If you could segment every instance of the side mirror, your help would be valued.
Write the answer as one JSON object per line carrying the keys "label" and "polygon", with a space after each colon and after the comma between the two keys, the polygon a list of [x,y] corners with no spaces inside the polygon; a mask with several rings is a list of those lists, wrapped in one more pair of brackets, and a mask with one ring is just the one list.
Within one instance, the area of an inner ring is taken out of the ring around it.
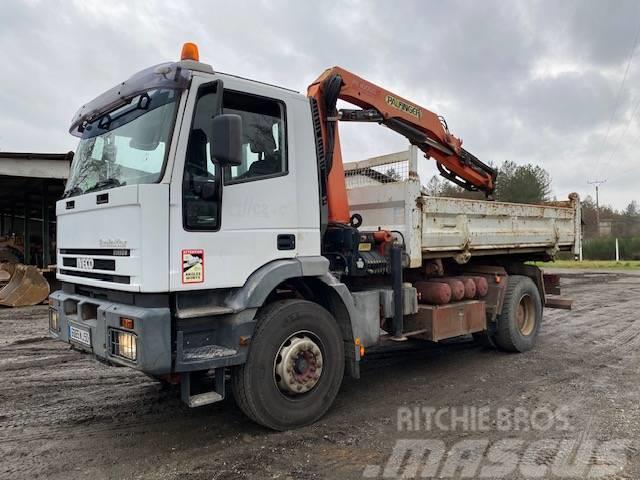
{"label": "side mirror", "polygon": [[236,166],[241,165],[243,160],[242,149],[242,120],[240,116],[235,114],[220,114],[213,118],[211,124],[211,154],[212,160],[216,162],[221,166]]}

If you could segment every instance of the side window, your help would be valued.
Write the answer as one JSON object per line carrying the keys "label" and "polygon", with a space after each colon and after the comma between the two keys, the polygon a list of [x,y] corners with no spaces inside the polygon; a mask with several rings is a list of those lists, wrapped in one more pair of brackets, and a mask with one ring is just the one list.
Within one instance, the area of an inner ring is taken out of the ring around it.
{"label": "side window", "polygon": [[223,99],[223,112],[240,115],[243,122],[243,161],[242,165],[225,168],[225,184],[230,184],[257,179],[281,175],[287,173],[285,110],[284,103],[272,99],[231,91],[225,91]]}
{"label": "side window", "polygon": [[220,198],[221,194],[219,168],[210,160],[210,140],[206,132],[209,132],[211,120],[218,112],[218,95],[217,91],[218,83],[203,85],[199,90],[186,154],[183,178],[183,225],[188,230],[217,230],[220,225]]}

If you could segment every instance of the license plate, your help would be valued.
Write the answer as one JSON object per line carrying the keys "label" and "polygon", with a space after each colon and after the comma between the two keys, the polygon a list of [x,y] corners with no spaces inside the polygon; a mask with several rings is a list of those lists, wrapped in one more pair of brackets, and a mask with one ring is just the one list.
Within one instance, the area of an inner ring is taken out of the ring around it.
{"label": "license plate", "polygon": [[81,344],[86,346],[91,347],[91,342],[90,331],[83,329],[70,325],[69,328],[69,336],[70,340]]}

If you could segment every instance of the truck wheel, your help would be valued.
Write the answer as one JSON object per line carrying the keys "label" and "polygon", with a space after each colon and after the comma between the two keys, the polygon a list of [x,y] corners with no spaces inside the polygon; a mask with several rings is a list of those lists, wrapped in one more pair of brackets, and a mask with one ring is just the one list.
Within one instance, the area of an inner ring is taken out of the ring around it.
{"label": "truck wheel", "polygon": [[542,320],[542,304],[539,292],[535,284],[529,277],[513,275],[508,277],[508,282],[501,314],[497,317],[497,329],[494,341],[500,349],[510,352],[524,352],[533,348],[538,335]]}
{"label": "truck wheel", "polygon": [[243,412],[254,421],[269,428],[280,431],[311,424],[324,415],[334,401],[340,387],[344,371],[344,349],[342,335],[336,322],[329,312],[317,304],[302,300],[284,300],[268,305],[259,314],[256,329],[252,338],[246,364],[234,368],[232,376],[232,387],[236,401]]}

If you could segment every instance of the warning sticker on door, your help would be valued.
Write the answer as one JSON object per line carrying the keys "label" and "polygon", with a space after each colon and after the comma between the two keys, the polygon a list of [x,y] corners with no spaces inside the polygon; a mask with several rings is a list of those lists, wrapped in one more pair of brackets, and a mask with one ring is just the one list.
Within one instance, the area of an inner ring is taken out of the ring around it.
{"label": "warning sticker on door", "polygon": [[182,250],[182,284],[197,283],[202,283],[204,280],[204,250],[198,249],[192,249],[188,250]]}

